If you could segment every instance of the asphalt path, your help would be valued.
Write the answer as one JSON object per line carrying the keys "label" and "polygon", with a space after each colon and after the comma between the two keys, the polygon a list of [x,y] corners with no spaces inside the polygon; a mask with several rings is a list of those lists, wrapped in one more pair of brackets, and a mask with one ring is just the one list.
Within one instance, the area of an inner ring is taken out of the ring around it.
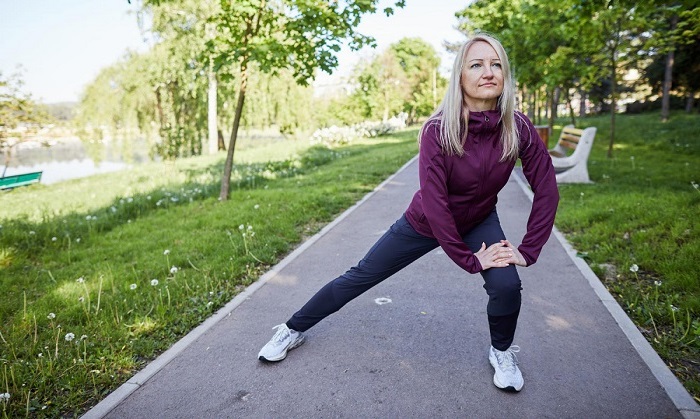
{"label": "asphalt path", "polygon": [[[415,159],[295,251],[253,285],[86,414],[84,418],[454,418],[700,418],[700,408],[677,381],[582,260],[578,259],[560,234],[554,231],[535,266],[519,269],[523,285],[523,302],[515,343],[521,347],[518,358],[526,385],[520,393],[503,393],[492,384],[493,371],[488,361],[489,338],[486,310],[487,298],[480,275],[469,275],[453,263],[439,248],[349,303],[307,332],[307,342],[278,364],[261,363],[255,356],[274,333],[271,327],[284,322],[324,284],[354,265],[406,208],[417,186],[417,163]],[[524,234],[532,196],[515,172],[499,197],[498,212],[508,239],[518,244]]]}

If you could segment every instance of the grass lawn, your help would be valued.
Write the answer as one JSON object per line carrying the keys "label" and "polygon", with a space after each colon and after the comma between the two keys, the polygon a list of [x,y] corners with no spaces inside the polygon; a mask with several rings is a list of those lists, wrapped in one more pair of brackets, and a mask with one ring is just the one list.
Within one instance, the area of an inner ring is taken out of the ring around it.
{"label": "grass lawn", "polygon": [[[80,415],[219,308],[308,237],[398,169],[417,152],[415,129],[384,138],[368,140],[331,150],[292,141],[240,148],[232,180],[231,200],[217,201],[224,156],[206,156],[169,163],[146,164],[125,172],[102,175],[47,186],[36,185],[0,195],[0,340],[0,393],[10,393],[9,401],[1,402],[3,417]],[[699,252],[698,224],[700,193],[693,182],[700,182],[700,117],[674,113],[671,123],[661,124],[657,115],[619,116],[614,159],[606,158],[609,124],[607,117],[584,118],[578,125],[599,127],[589,165],[593,185],[562,185],[557,226],[581,253],[663,358],[696,398],[700,397],[700,283],[693,255]]]}

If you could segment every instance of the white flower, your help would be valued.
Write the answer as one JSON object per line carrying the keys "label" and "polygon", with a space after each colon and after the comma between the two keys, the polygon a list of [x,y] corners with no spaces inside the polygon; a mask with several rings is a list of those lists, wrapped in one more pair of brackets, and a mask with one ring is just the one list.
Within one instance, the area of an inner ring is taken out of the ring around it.
{"label": "white flower", "polygon": [[81,238],[78,237],[76,240],[77,243],[80,243],[81,239]]}
{"label": "white flower", "polygon": [[38,356],[40,358],[44,357],[43,356],[43,353],[39,353]]}
{"label": "white flower", "polygon": [[85,219],[88,221],[92,220],[91,219],[91,216],[89,215],[87,215]]}
{"label": "white flower", "polygon": [[35,231],[29,231],[30,236],[31,235],[35,235],[36,234]]}
{"label": "white flower", "polygon": [[673,305],[670,306],[672,311],[675,312],[679,311],[679,308]]}
{"label": "white flower", "polygon": [[112,213],[116,213],[117,212],[117,208],[113,206],[109,209],[111,209]]}
{"label": "white flower", "polygon": [[65,340],[69,342],[70,342],[75,339],[75,335],[74,334],[69,332],[65,336]]}
{"label": "white flower", "polygon": [[629,269],[630,271],[634,273],[638,272],[639,268],[636,264],[632,264]]}
{"label": "white flower", "polygon": [[242,224],[238,226],[239,230],[241,230],[241,231],[245,229],[245,226]]}
{"label": "white flower", "polygon": [[130,285],[130,289],[133,290],[135,290],[137,288],[137,284],[133,283]]}
{"label": "white flower", "polygon": [[163,254],[165,255],[169,255],[170,254],[170,250],[166,249]]}
{"label": "white flower", "polygon": [[84,297],[80,296],[82,297],[79,297],[78,301],[82,303],[83,301],[84,303]]}
{"label": "white flower", "polygon": [[258,204],[254,205],[254,209],[256,209],[256,210],[260,208],[260,206],[261,205]]}
{"label": "white flower", "polygon": [[153,286],[157,286],[159,282],[158,279],[152,279],[150,283]]}
{"label": "white flower", "polygon": [[657,287],[662,285],[662,281],[657,281],[659,280],[655,281],[654,280],[654,285],[657,286]]}
{"label": "white flower", "polygon": [[56,316],[54,312],[53,314],[52,312],[48,314],[47,317],[47,318],[51,320],[51,319],[55,319]]}
{"label": "white flower", "polygon": [[0,400],[5,401],[6,401],[10,399],[10,394],[8,393],[0,393]]}
{"label": "white flower", "polygon": [[76,282],[80,283],[84,283],[84,279],[85,278],[81,277],[77,279],[76,278]]}
{"label": "white flower", "polygon": [[176,266],[172,266],[169,273],[174,274],[178,272],[178,268]]}
{"label": "white flower", "polygon": [[82,335],[80,338],[81,342],[82,341],[88,338],[88,336],[86,335]]}
{"label": "white flower", "polygon": [[52,237],[52,239],[50,239],[54,242],[57,241],[57,237]]}
{"label": "white flower", "polygon": [[128,197],[127,200],[127,202],[131,203],[132,201],[133,203],[133,199],[132,197]]}

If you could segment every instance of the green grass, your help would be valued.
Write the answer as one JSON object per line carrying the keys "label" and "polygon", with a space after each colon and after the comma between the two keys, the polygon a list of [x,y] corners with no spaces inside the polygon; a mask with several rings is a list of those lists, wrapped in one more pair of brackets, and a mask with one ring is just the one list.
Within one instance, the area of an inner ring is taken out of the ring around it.
{"label": "green grass", "polygon": [[598,129],[588,168],[594,185],[561,185],[560,190],[562,199],[557,216],[557,226],[591,266],[657,351],[696,399],[700,401],[700,281],[698,255],[700,251],[700,191],[697,186],[700,181],[700,116],[676,112],[669,123],[661,123],[658,113],[638,115],[618,115],[613,158],[606,157],[611,134],[609,116],[586,118],[580,122],[581,127],[595,125]]}
{"label": "green grass", "polygon": [[[305,142],[286,141],[258,147],[240,147],[230,201],[217,201],[223,156],[209,156],[140,166],[126,172],[107,174],[48,186],[36,185],[0,195],[0,342],[0,393],[10,393],[10,402],[0,402],[4,418],[28,415],[39,417],[73,416],[84,412],[237,294],[302,241],[404,164],[416,151],[415,130],[334,149],[309,148]],[[699,254],[700,191],[693,184],[700,181],[700,117],[677,113],[664,125],[656,114],[619,116],[614,159],[606,158],[609,129],[608,117],[583,118],[579,125],[599,127],[589,165],[593,185],[562,185],[557,226],[586,260],[693,396],[700,398],[700,286],[695,255]]]}
{"label": "green grass", "polygon": [[0,195],[0,286],[4,293],[0,305],[0,393],[10,393],[10,402],[0,402],[4,417],[32,416],[49,417],[78,415],[89,408],[236,295],[302,241],[363,196],[417,153],[414,130],[381,139],[368,140],[334,150],[281,143],[274,146],[278,161],[263,162],[250,155],[271,155],[255,150],[240,153],[240,160],[249,163],[236,166],[231,197],[227,202],[218,201],[219,175],[222,171],[222,156],[196,158],[168,164],[153,164],[118,174],[103,175],[49,186],[39,185]]}

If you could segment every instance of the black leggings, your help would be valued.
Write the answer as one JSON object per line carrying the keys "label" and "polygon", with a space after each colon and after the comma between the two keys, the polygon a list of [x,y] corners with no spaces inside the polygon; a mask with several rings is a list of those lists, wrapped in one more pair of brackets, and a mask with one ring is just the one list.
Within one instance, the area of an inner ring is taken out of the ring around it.
{"label": "black leggings", "polygon": [[[289,328],[298,331],[306,331],[329,315],[337,311],[350,301],[405,267],[438,246],[437,240],[418,234],[402,215],[374,245],[360,262],[342,275],[331,281],[323,287],[296,313],[286,323]],[[489,299],[487,309],[492,344],[496,349],[505,350],[512,344],[521,303],[521,283],[515,265],[502,268],[491,268],[481,272]],[[483,241],[488,246],[505,238],[495,209],[485,220],[463,236],[464,243],[474,252],[478,251]]]}

